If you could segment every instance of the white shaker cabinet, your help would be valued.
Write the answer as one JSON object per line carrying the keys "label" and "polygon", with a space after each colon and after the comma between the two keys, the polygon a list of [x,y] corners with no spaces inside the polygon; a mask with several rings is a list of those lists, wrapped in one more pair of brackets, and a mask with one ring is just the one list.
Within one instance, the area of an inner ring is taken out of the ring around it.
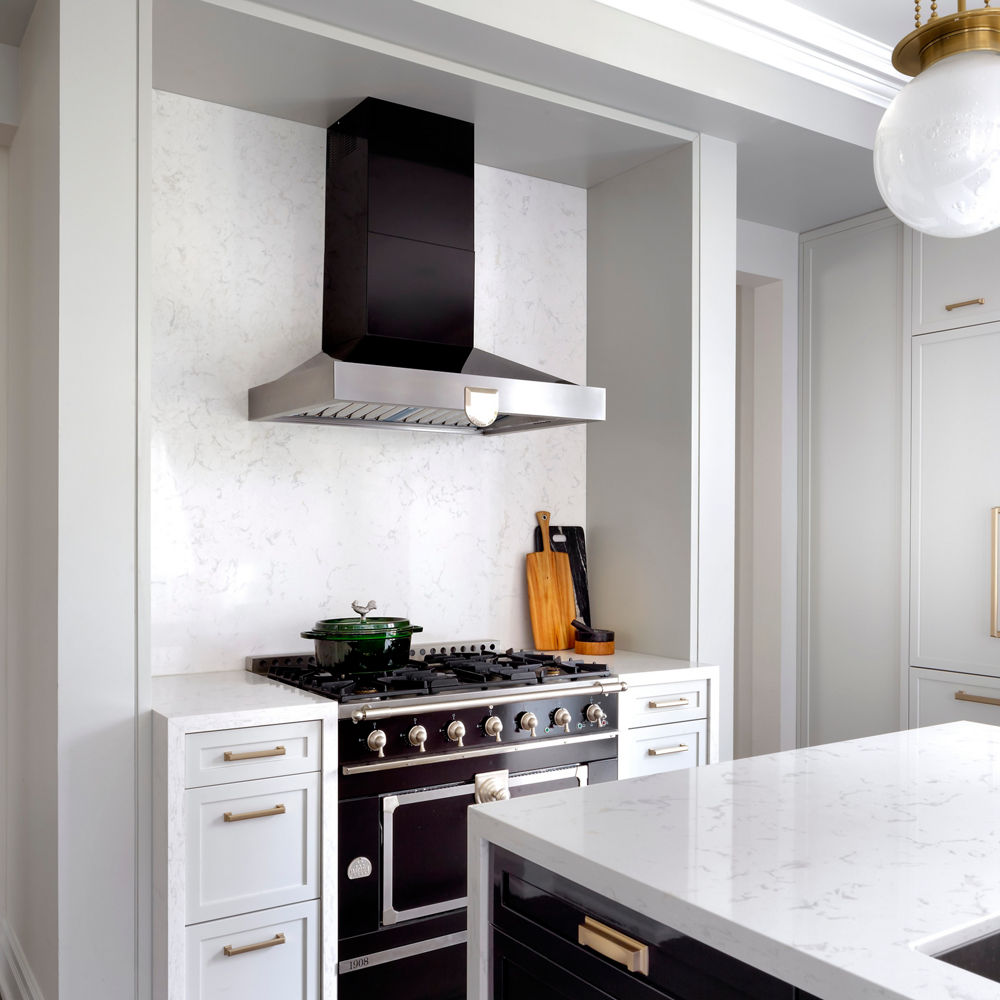
{"label": "white shaker cabinet", "polygon": [[1000,230],[995,230],[977,237],[958,239],[935,238],[916,233],[912,237],[912,324],[914,333],[919,334],[1000,320],[1000,288],[997,283],[997,264],[1000,259]]}
{"label": "white shaker cabinet", "polygon": [[1000,505],[1000,456],[997,445],[1000,428],[1000,322],[913,337],[912,352],[910,627],[910,665],[1000,677],[1000,639],[990,636],[996,601],[996,571],[992,509]]}

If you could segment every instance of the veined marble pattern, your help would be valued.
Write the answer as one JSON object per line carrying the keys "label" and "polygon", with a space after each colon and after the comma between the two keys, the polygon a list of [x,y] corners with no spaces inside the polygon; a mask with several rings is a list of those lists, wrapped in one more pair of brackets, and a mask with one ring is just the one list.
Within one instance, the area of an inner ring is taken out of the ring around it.
{"label": "veined marble pattern", "polygon": [[[320,350],[325,130],[164,93],[155,93],[153,114],[151,491],[152,661],[154,674],[242,668],[245,654],[309,649],[298,633],[320,618],[350,615],[351,600],[375,598],[381,614],[403,616],[424,627],[424,638],[493,638],[530,645],[523,555],[531,550],[535,509],[550,509],[558,523],[585,523],[585,430],[575,427],[489,438],[381,430],[249,423],[246,418],[246,389],[284,373]],[[582,383],[586,368],[586,191],[477,165],[476,230],[477,346]]]}
{"label": "veined marble pattern", "polygon": [[[996,1000],[1000,986],[932,958],[935,952],[1000,927],[1000,727],[971,723],[954,723],[573,790],[548,793],[470,809],[470,872],[483,871],[483,840],[496,843],[614,900],[828,1000]],[[487,886],[470,891],[470,954],[484,952]],[[484,962],[472,970],[469,1000],[484,998]]]}

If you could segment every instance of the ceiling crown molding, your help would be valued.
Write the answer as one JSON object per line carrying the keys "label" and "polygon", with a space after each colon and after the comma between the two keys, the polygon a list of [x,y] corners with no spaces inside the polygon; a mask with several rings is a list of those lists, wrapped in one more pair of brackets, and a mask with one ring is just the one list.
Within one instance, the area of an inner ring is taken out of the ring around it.
{"label": "ceiling crown molding", "polygon": [[672,0],[668,5],[659,0],[597,0],[597,2],[707,43],[723,48],[881,107],[886,107],[909,79],[891,68],[891,47],[784,0],[756,0],[741,11],[731,9],[730,0]]}

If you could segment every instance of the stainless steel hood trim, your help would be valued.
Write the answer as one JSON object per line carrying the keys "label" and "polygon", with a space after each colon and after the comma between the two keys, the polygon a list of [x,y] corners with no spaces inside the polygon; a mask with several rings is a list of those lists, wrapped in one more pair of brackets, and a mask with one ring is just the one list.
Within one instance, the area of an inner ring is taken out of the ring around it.
{"label": "stainless steel hood trim", "polygon": [[[605,420],[605,389],[577,385],[364,364],[341,361],[321,353],[278,379],[249,389],[249,420],[256,420],[429,430],[464,433],[498,433],[548,426]],[[482,429],[472,425],[464,411],[466,387],[495,389],[499,394],[499,415],[495,423]]]}

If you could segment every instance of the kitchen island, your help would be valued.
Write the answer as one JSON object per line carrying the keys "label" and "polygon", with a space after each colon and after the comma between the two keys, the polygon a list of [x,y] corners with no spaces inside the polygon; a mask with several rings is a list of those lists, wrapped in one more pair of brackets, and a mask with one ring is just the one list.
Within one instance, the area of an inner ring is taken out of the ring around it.
{"label": "kitchen island", "polygon": [[[663,925],[824,1000],[868,1000],[872,998],[996,1000],[999,985],[930,956],[1000,928],[1000,728],[964,722],[805,749],[472,808],[469,814],[469,1000],[487,1000],[492,972],[491,854],[509,853],[606,903],[608,913],[628,911],[643,921]],[[608,962],[578,948],[580,961]],[[551,930],[538,925],[538,939]],[[643,982],[636,972],[621,975]]]}

